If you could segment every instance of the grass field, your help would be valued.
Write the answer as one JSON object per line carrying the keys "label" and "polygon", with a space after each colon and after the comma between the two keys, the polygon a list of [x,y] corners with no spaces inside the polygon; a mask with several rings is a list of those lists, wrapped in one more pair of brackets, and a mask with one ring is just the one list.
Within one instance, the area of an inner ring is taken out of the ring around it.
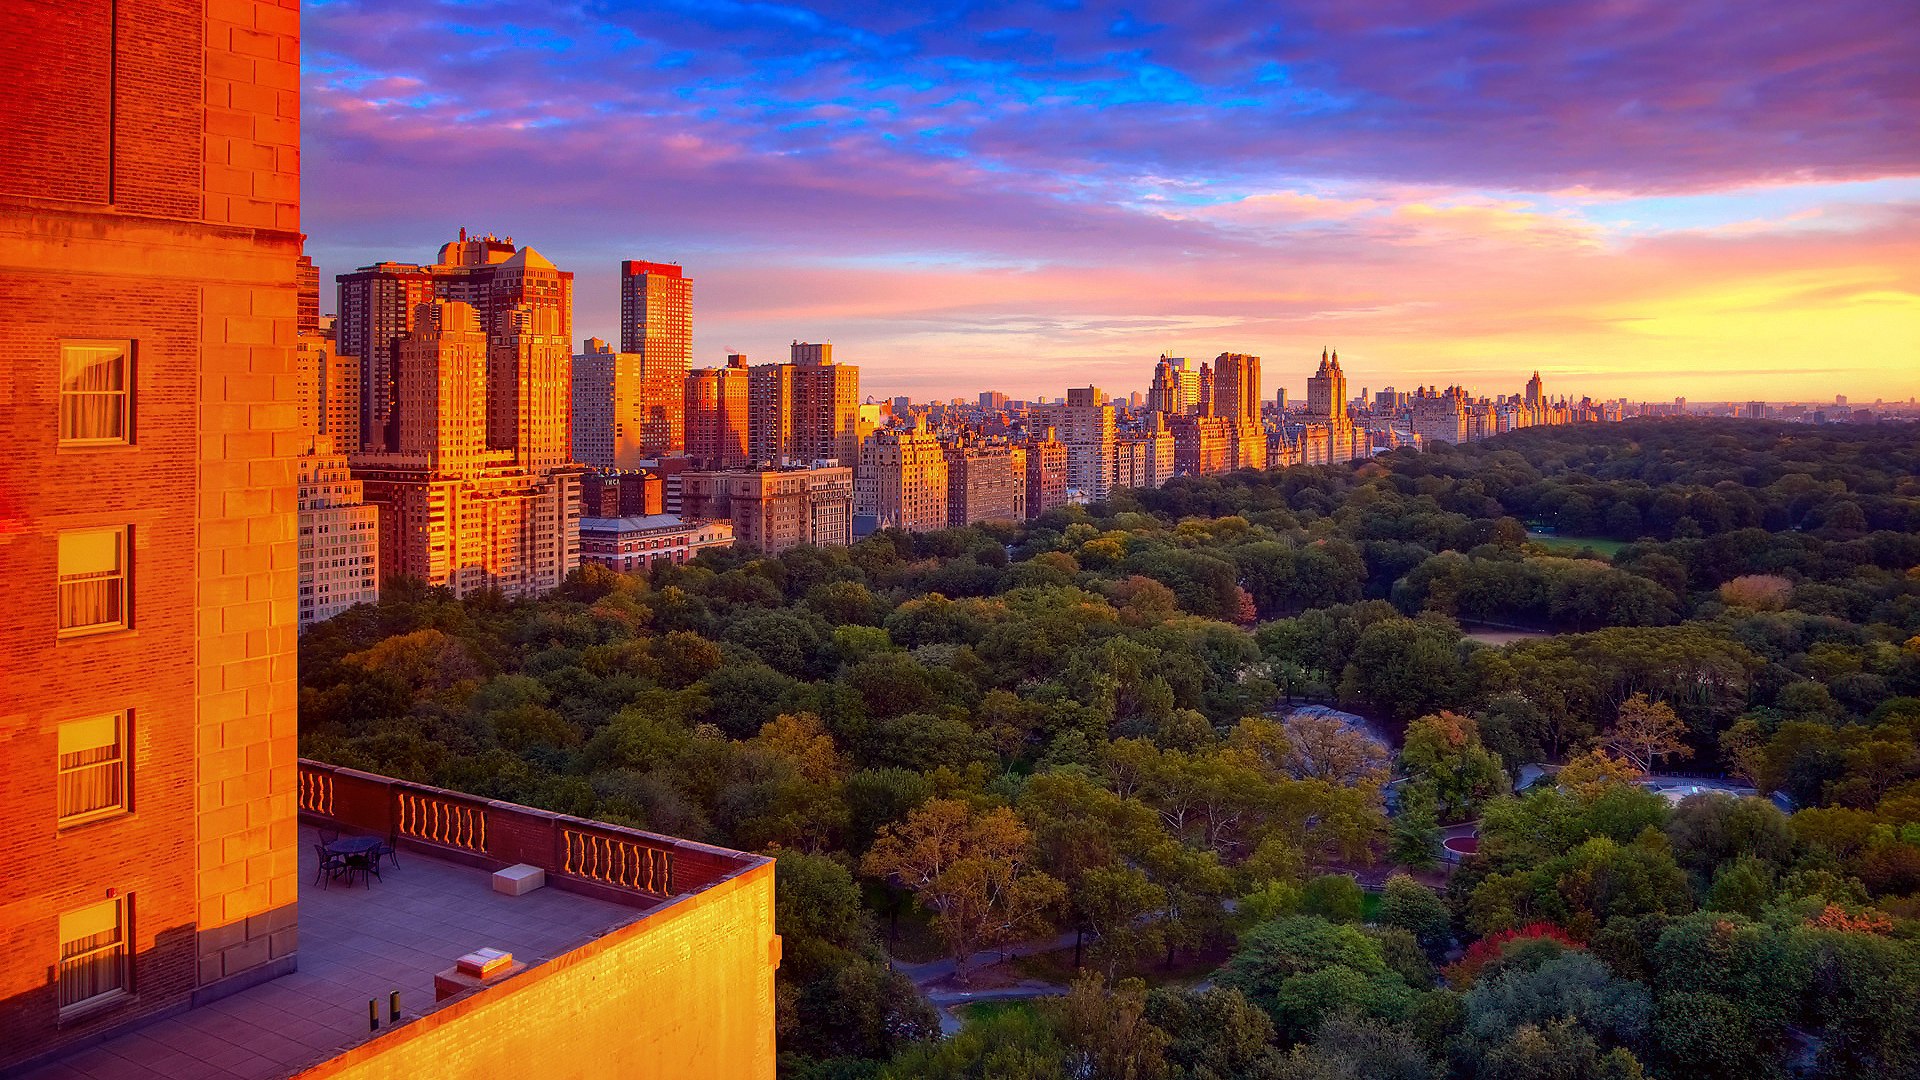
{"label": "grass field", "polygon": [[1563,555],[1573,555],[1584,549],[1590,549],[1610,560],[1624,545],[1622,541],[1601,537],[1585,537],[1542,534],[1529,531],[1526,537],[1529,543],[1538,544],[1554,554]]}
{"label": "grass field", "polygon": [[1035,1006],[1031,1000],[1019,999],[1000,1001],[980,1001],[959,1006],[954,1010],[965,1022],[977,1022],[999,1015],[1011,1013],[1035,1013]]}

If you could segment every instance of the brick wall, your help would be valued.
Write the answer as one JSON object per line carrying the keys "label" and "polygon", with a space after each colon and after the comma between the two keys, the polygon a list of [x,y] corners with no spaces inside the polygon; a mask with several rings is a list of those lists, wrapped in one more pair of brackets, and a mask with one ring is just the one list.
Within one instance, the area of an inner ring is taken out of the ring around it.
{"label": "brick wall", "polygon": [[424,1076],[536,1076],[549,1080],[620,1077],[630,1080],[771,1080],[775,1073],[773,976],[779,961],[779,941],[773,929],[774,867],[769,859],[704,892],[684,897],[639,920],[486,990],[480,990],[300,1074],[301,1080],[409,1080]]}
{"label": "brick wall", "polygon": [[[0,5],[0,41],[31,44],[0,55],[0,385],[0,582],[0,743],[7,747],[0,813],[0,1069],[219,991],[221,980],[269,973],[291,963],[295,893],[295,572],[294,262],[299,249],[297,0],[18,0]],[[132,525],[132,628],[60,641],[53,632],[57,535],[61,529],[106,524]],[[133,446],[75,449],[56,446],[60,338],[131,339],[135,344]],[[129,899],[132,995],[81,1022],[57,1022],[58,915],[111,894]],[[59,831],[54,821],[58,725],[65,720],[131,708],[131,812]]]}

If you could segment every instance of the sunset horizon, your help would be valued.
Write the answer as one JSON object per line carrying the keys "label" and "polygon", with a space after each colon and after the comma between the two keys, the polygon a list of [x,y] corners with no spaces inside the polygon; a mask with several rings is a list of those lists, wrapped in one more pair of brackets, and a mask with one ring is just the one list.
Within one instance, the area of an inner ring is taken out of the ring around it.
{"label": "sunset horizon", "polygon": [[324,278],[384,259],[425,260],[460,228],[511,236],[576,273],[580,336],[612,334],[618,259],[680,262],[699,283],[695,363],[775,355],[790,339],[830,340],[865,368],[873,394],[943,398],[991,388],[1030,398],[1076,382],[1138,390],[1157,355],[1262,354],[1272,379],[1298,393],[1320,347],[1341,347],[1356,380],[1375,387],[1462,383],[1479,392],[1509,391],[1538,368],[1560,389],[1601,398],[1807,401],[1912,397],[1920,382],[1920,132],[1914,116],[1913,24],[1881,5],[1751,19],[1733,7],[1285,5],[1259,21],[1212,9],[868,12],[857,5],[671,6],[639,24],[622,4],[565,13],[530,7],[328,2],[306,11],[307,233]]}

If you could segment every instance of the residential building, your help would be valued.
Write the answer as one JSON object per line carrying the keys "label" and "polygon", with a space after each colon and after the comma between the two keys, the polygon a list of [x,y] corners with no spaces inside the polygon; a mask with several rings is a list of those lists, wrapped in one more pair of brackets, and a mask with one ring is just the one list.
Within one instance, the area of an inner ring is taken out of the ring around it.
{"label": "residential building", "polygon": [[1067,481],[1070,499],[1089,501],[1107,498],[1112,486],[1113,448],[1115,433],[1114,411],[1105,394],[1098,387],[1069,388],[1064,404],[1049,406],[1046,412],[1067,452]]}
{"label": "residential building", "polygon": [[666,513],[664,498],[665,488],[664,477],[659,471],[639,470],[605,472],[589,470],[580,476],[582,517],[616,518],[621,517],[645,517]]}
{"label": "residential building", "polygon": [[1413,433],[1421,438],[1422,444],[1437,443],[1462,443],[1468,440],[1468,412],[1464,389],[1456,386],[1441,391],[1436,388],[1423,386],[1417,389],[1410,406],[1410,421]]}
{"label": "residential building", "polygon": [[356,605],[378,602],[380,582],[378,508],[365,502],[362,483],[351,476],[347,454],[338,452],[331,437],[316,434],[297,460],[298,544],[298,625],[301,632]]}
{"label": "residential building", "polygon": [[581,562],[595,564],[621,572],[644,572],[655,562],[686,563],[705,549],[730,547],[734,541],[731,522],[707,520],[686,521],[674,515],[658,514],[609,518],[585,517],[579,521]]}
{"label": "residential building", "polygon": [[789,363],[754,366],[749,375],[749,453],[756,464],[775,466],[832,461],[851,467],[860,455],[859,406],[859,368],[834,362],[831,344],[798,342],[791,342]]}
{"label": "residential building", "polygon": [[1167,425],[1167,413],[1154,410],[1142,422],[1140,430],[1116,435],[1113,485],[1118,488],[1154,488],[1162,485],[1175,474],[1176,440]]}
{"label": "residential building", "polygon": [[[1342,462],[1361,456],[1360,438],[1349,410],[1346,378],[1341,368],[1337,353],[1324,350],[1318,370],[1307,380],[1307,407],[1302,418],[1308,428],[1324,430],[1324,436],[1310,433],[1302,451],[1307,463]],[[1318,448],[1323,443],[1326,449],[1324,462],[1320,459]]]}
{"label": "residential building", "polygon": [[999,442],[965,439],[946,444],[944,450],[947,472],[947,525],[959,527],[978,522],[1021,522],[1027,518],[1027,454],[1024,447]]}
{"label": "residential building", "polygon": [[570,342],[572,273],[560,270],[532,249],[518,249],[511,240],[491,235],[471,237],[463,227],[457,239],[441,246],[436,261],[428,266],[384,261],[338,277],[339,316],[335,327],[339,352],[360,358],[362,365],[362,446],[370,451],[396,448],[393,420],[397,390],[396,357],[399,344],[413,327],[413,319],[425,301],[442,300],[463,303],[474,311],[483,334],[491,340],[508,336],[535,334]]}
{"label": "residential building", "polygon": [[[396,353],[395,450],[353,456],[354,475],[364,482],[365,499],[380,506],[380,564],[387,572],[450,588],[458,595],[489,587],[516,596],[536,595],[556,587],[578,563],[578,475],[551,464],[552,446],[566,418],[534,415],[516,425],[513,447],[491,446],[501,433],[489,409],[489,374],[504,371],[471,306],[457,302],[423,304]],[[546,386],[530,399],[554,409],[567,399],[554,386]],[[559,378],[550,365],[536,381]]]}
{"label": "residential building", "polygon": [[298,334],[295,344],[296,406],[300,428],[311,435],[324,435],[332,439],[336,448],[358,449],[360,445],[361,381],[362,371],[358,358],[339,355],[333,340],[316,332]]}
{"label": "residential building", "polygon": [[736,545],[769,555],[803,544],[843,546],[851,544],[854,494],[854,470],[850,466],[679,472],[681,518],[731,521]]}
{"label": "residential building", "polygon": [[1234,456],[1235,428],[1230,418],[1206,414],[1176,417],[1171,427],[1174,449],[1174,472],[1179,475],[1196,476],[1223,472],[1233,467]]}
{"label": "residential building", "polygon": [[701,467],[715,469],[741,468],[749,463],[750,374],[744,354],[730,354],[725,367],[697,369],[689,373],[685,381],[684,404],[686,431],[686,455]]}
{"label": "residential building", "polygon": [[949,515],[947,459],[938,439],[929,432],[910,429],[877,431],[861,449],[858,468],[855,473],[855,515],[873,518],[876,529],[897,528],[909,531],[932,531],[947,527]]}
{"label": "residential building", "polygon": [[1065,505],[1067,501],[1067,449],[1058,439],[1055,428],[1050,426],[1028,441],[1026,448],[1026,505],[1029,518],[1037,517],[1048,510]]}
{"label": "residential building", "polygon": [[571,393],[571,451],[573,460],[600,469],[634,469],[651,456],[643,445],[643,399],[640,355],[633,352],[615,352],[605,340],[589,337],[572,360],[570,373]]}
{"label": "residential building", "polygon": [[296,458],[303,443],[296,397],[300,235],[297,12],[276,3],[239,1],[215,9],[198,4],[0,4],[8,80],[0,98],[0,425],[7,447],[0,490],[0,745],[5,746],[0,821],[7,859],[0,873],[0,1073],[7,1073],[294,968],[297,866],[290,840],[294,829],[297,581]]}
{"label": "residential building", "polygon": [[671,456],[685,453],[684,384],[692,362],[692,280],[675,264],[628,260],[620,263],[621,352],[639,356],[641,416],[640,445],[645,456]]}

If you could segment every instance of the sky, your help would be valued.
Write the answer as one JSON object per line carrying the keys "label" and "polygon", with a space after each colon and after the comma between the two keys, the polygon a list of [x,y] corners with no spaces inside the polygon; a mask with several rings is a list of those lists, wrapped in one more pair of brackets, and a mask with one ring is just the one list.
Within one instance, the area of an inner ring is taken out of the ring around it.
{"label": "sky", "polygon": [[324,278],[381,259],[425,262],[460,229],[509,235],[575,273],[575,335],[615,339],[619,259],[679,262],[694,279],[695,365],[784,359],[789,340],[833,341],[838,360],[861,365],[863,394],[1059,396],[1069,384],[1143,391],[1157,356],[1262,355],[1265,390],[1301,394],[1323,347],[1338,348],[1351,389],[1462,384],[1477,393],[1515,393],[1537,368],[1550,392],[1649,400],[1905,400],[1920,388],[1920,6],[1883,0],[1284,0],[1273,2],[780,3],[757,0],[309,0],[304,6],[304,230]]}

